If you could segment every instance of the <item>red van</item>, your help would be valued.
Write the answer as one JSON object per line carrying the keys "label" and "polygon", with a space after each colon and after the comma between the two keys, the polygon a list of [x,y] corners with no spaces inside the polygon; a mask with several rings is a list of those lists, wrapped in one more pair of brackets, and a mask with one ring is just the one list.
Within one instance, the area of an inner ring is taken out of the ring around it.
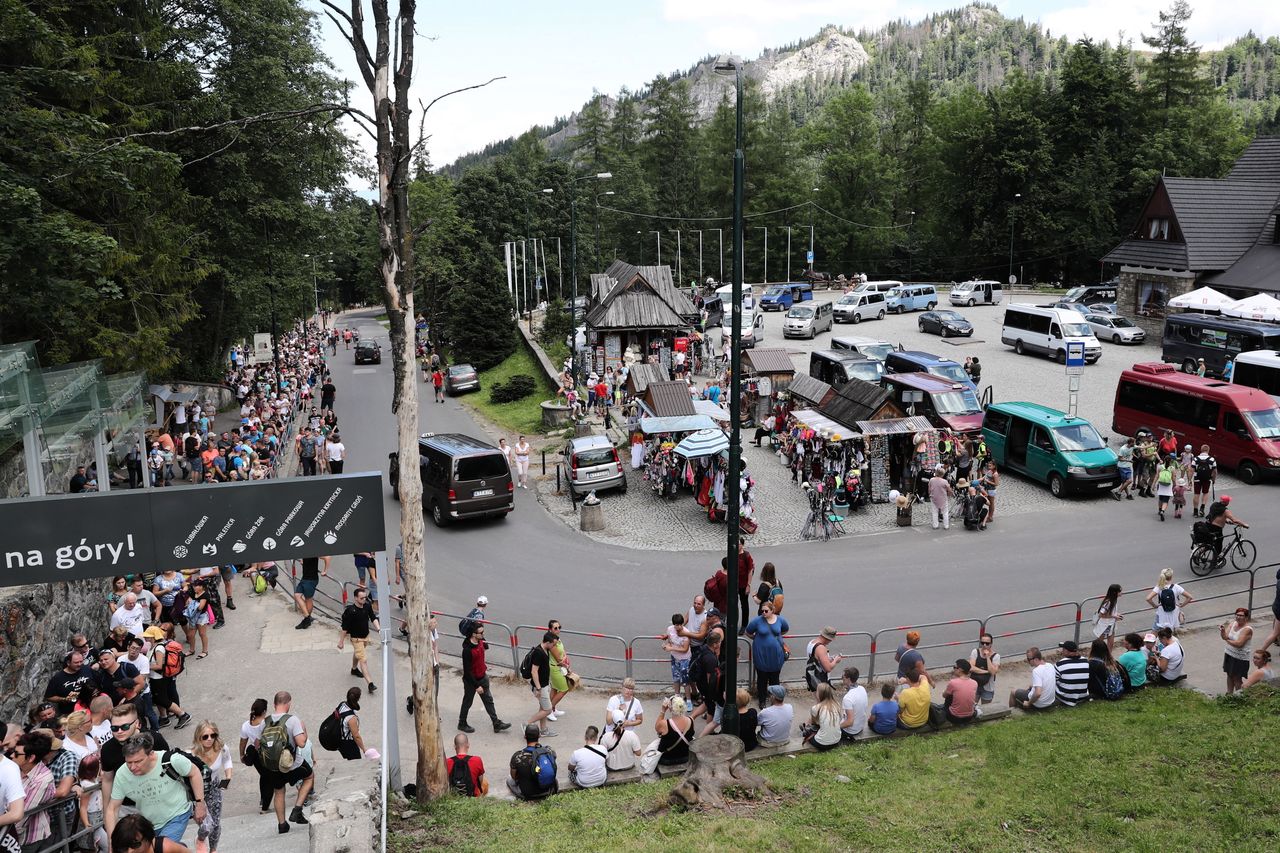
{"label": "red van", "polygon": [[948,429],[957,434],[976,434],[982,429],[983,410],[975,393],[968,384],[950,381],[933,374],[920,372],[886,374],[881,381],[882,386],[891,392],[896,403],[905,411],[924,416],[935,426]]}
{"label": "red van", "polygon": [[1116,392],[1112,430],[1120,434],[1132,436],[1143,428],[1158,436],[1166,428],[1174,431],[1181,445],[1190,444],[1197,453],[1202,444],[1209,444],[1211,453],[1220,465],[1235,469],[1238,477],[1248,484],[1258,483],[1264,476],[1280,473],[1280,407],[1271,396],[1260,390],[1181,372],[1174,364],[1158,363],[1138,363],[1122,373]]}

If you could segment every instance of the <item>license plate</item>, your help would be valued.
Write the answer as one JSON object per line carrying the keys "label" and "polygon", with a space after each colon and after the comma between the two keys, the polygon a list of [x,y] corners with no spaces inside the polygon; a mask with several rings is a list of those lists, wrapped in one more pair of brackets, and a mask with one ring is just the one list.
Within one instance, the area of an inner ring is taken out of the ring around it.
{"label": "license plate", "polygon": [[477,497],[492,496],[494,493],[494,489],[486,489],[482,490],[477,490],[473,492],[473,497]]}
{"label": "license plate", "polygon": [[1108,482],[1109,483],[1101,483],[1096,485],[1096,488],[1103,489],[1107,489],[1112,488],[1112,484]]}

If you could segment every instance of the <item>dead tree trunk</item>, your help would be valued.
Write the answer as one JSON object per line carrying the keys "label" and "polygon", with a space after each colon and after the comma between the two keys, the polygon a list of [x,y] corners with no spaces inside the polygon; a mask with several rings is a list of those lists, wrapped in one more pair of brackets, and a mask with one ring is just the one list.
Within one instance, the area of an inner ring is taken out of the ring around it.
{"label": "dead tree trunk", "polygon": [[697,739],[690,745],[688,766],[680,782],[671,792],[668,800],[674,805],[722,808],[726,805],[725,789],[749,791],[756,796],[771,794],[765,779],[747,768],[743,743],[739,738],[729,735],[714,735]]}

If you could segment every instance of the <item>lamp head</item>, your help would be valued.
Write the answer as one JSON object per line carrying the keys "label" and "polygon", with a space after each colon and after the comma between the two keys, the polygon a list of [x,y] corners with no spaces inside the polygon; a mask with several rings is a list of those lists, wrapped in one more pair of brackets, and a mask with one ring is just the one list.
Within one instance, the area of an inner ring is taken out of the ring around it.
{"label": "lamp head", "polygon": [[611,172],[605,172],[597,173],[595,176],[596,179],[603,180],[611,179],[613,177]]}
{"label": "lamp head", "polygon": [[741,73],[742,62],[740,58],[732,55],[723,55],[718,57],[714,65],[714,69],[715,73],[724,75]]}
{"label": "lamp head", "polygon": [[554,193],[554,189],[550,188],[545,188],[541,190],[541,193],[548,194],[552,194]]}

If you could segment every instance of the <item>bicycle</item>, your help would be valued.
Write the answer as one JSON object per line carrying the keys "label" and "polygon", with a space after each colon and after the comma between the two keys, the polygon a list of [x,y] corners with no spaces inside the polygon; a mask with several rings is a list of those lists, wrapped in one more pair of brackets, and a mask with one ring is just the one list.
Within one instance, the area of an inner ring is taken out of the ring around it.
{"label": "bicycle", "polygon": [[1240,525],[1233,525],[1232,535],[1223,542],[1223,550],[1215,560],[1212,541],[1196,541],[1195,532],[1192,533],[1193,543],[1190,559],[1190,568],[1193,574],[1199,577],[1207,576],[1216,569],[1224,565],[1229,558],[1236,571],[1248,571],[1256,561],[1256,546],[1249,540],[1243,538],[1240,532]]}

